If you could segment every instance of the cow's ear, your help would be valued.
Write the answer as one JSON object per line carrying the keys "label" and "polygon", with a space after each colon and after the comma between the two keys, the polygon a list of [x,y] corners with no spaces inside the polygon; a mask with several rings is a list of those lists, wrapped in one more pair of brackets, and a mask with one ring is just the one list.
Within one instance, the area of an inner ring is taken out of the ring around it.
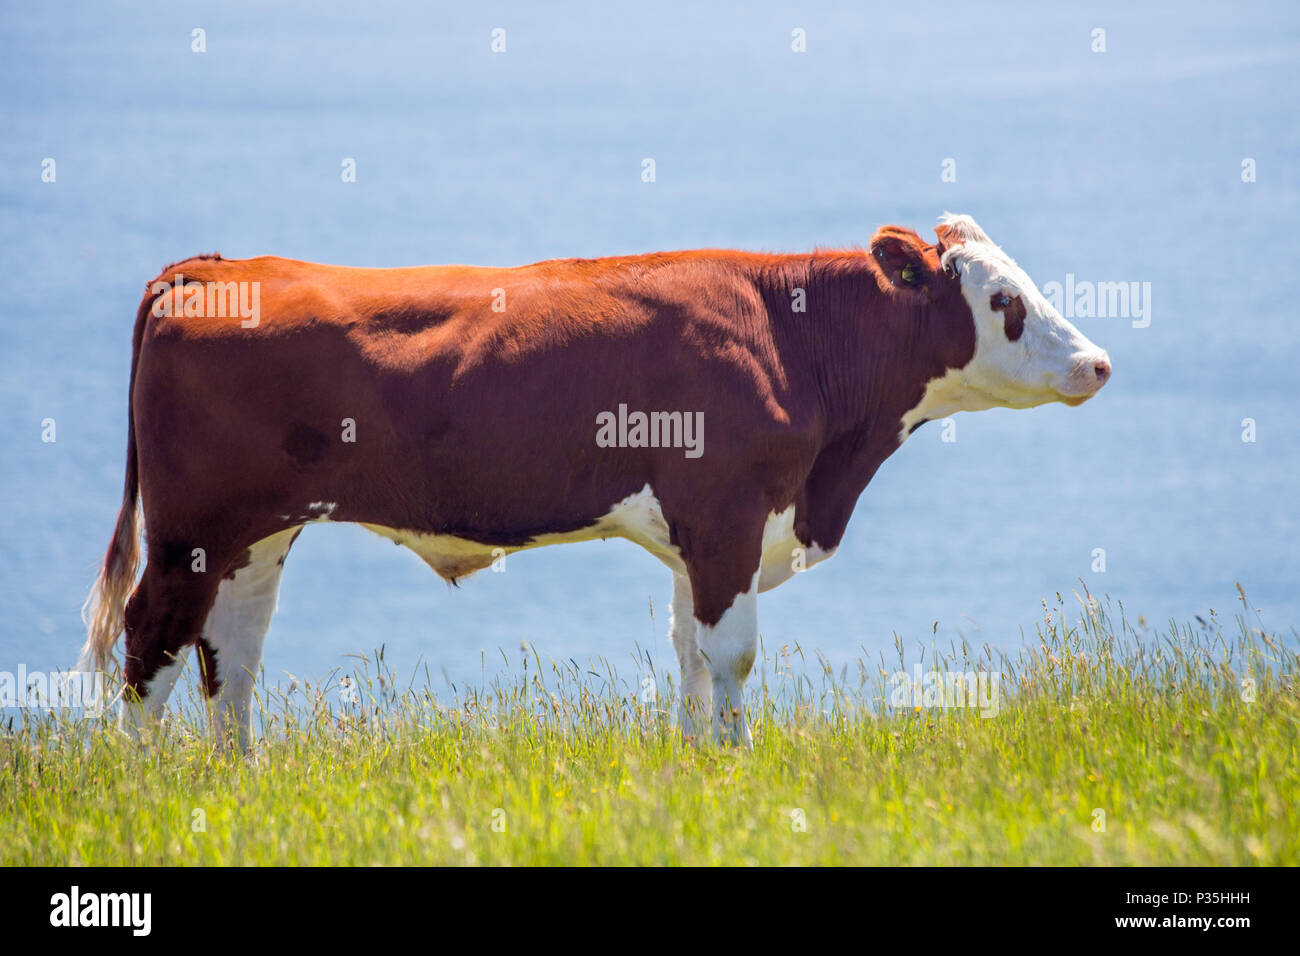
{"label": "cow's ear", "polygon": [[933,274],[932,266],[926,261],[925,248],[916,234],[903,230],[889,227],[877,233],[871,244],[871,251],[884,273],[894,285],[903,288],[921,288],[928,284]]}
{"label": "cow's ear", "polygon": [[943,223],[934,229],[938,240],[938,248],[944,250],[963,243],[964,238],[955,226],[949,223]]}
{"label": "cow's ear", "polygon": [[[955,241],[950,235],[945,235],[941,228],[935,231],[939,234],[939,240],[934,247],[936,256],[942,265],[946,252],[962,244],[959,240]],[[942,266],[945,277],[952,278],[959,275],[959,266],[955,258]]]}

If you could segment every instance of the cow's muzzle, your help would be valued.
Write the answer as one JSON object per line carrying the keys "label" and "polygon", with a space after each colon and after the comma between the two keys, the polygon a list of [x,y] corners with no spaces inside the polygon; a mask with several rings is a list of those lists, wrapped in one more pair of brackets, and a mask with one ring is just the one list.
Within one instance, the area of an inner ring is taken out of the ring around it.
{"label": "cow's muzzle", "polygon": [[1111,379],[1112,367],[1108,354],[1103,349],[1080,357],[1074,364],[1062,394],[1063,400],[1069,405],[1079,405],[1097,393]]}

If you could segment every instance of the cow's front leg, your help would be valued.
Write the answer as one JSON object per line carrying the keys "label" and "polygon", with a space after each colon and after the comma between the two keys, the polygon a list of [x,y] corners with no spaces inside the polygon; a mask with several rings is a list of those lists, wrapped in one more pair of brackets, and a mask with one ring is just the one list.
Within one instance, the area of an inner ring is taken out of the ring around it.
{"label": "cow's front leg", "polygon": [[715,732],[721,742],[752,747],[752,738],[747,724],[744,707],[744,684],[754,664],[758,643],[757,606],[757,579],[756,575],[748,590],[737,595],[714,625],[700,623],[698,642],[702,653],[708,662],[712,686],[712,698]]}
{"label": "cow's front leg", "polygon": [[707,663],[712,687],[712,717],[716,735],[725,744],[752,746],[752,739],[745,717],[744,684],[754,664],[758,647],[757,600],[762,531],[765,514],[756,510],[746,514],[732,509],[714,509],[704,527],[679,525],[677,529],[689,575],[699,651]]}
{"label": "cow's front leg", "polygon": [[700,651],[698,640],[698,625],[695,617],[690,581],[685,574],[674,574],[674,585],[671,609],[672,614],[670,634],[681,668],[679,727],[684,737],[697,737],[709,727],[712,696],[712,679],[708,664]]}

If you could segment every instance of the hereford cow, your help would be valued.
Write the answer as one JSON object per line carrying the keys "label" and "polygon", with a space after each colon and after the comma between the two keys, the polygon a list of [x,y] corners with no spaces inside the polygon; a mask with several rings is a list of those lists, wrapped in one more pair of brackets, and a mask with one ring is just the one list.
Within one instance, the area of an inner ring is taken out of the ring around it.
{"label": "hereford cow", "polygon": [[[247,745],[253,687],[286,556],[304,523],[354,522],[409,548],[449,582],[488,566],[495,556],[547,544],[620,536],[641,545],[671,569],[674,578],[671,635],[682,669],[680,727],[691,736],[711,726],[725,742],[750,742],[741,693],[758,646],[757,595],[835,552],[857,499],[883,461],[923,422],[964,410],[1084,402],[1108,380],[1110,360],[1046,301],[1029,277],[967,216],[944,215],[931,245],[907,228],[882,227],[868,249],[779,255],[707,250],[596,259],[563,259],[519,267],[346,268],[268,257],[236,261],[206,255],[169,266],[148,288],[134,323],[124,501],[89,607],[85,667],[104,668],[119,631],[125,630],[125,728],[136,731],[159,714],[192,646],[223,737]],[[147,562],[137,585],[139,511],[143,512]]]}

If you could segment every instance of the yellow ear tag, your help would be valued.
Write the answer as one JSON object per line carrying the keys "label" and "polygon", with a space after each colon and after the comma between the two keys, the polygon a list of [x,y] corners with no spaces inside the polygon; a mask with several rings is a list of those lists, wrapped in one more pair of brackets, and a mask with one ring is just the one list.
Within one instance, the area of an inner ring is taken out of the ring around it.
{"label": "yellow ear tag", "polygon": [[913,284],[916,280],[916,271],[914,266],[910,264],[904,266],[901,272],[901,277],[904,283],[909,284]]}

